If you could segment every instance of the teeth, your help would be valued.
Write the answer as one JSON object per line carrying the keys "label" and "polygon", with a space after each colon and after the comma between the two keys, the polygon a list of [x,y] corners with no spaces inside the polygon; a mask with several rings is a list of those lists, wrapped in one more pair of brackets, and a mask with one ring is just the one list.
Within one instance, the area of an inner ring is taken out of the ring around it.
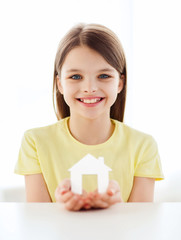
{"label": "teeth", "polygon": [[82,102],[87,103],[95,103],[100,101],[101,99],[102,98],[98,98],[94,99],[80,99]]}

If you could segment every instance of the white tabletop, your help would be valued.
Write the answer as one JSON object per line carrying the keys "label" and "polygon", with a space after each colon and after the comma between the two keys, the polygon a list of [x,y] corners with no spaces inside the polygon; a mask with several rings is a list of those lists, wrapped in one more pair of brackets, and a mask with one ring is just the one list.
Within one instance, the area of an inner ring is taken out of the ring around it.
{"label": "white tabletop", "polygon": [[89,240],[131,240],[135,239],[144,240],[168,240],[172,239],[177,240],[181,240],[181,203],[129,203],[117,204],[108,209],[74,212],[70,212],[64,209],[61,204],[53,203],[0,203],[0,239],[3,240],[28,240],[32,239],[45,240],[80,240],[84,239]]}

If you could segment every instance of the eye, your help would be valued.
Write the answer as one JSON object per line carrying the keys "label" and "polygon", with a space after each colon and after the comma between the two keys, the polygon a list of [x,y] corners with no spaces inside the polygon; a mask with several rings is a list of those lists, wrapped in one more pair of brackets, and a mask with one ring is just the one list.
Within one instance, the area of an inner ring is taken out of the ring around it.
{"label": "eye", "polygon": [[76,74],[70,77],[72,79],[78,80],[82,78],[80,75]]}
{"label": "eye", "polygon": [[110,77],[110,76],[106,74],[103,74],[99,75],[99,78],[104,79],[106,79]]}

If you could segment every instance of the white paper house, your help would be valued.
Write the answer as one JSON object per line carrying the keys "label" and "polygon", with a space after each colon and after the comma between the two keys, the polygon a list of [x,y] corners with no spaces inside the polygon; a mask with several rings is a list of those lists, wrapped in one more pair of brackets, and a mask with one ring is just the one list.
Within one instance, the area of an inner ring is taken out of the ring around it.
{"label": "white paper house", "polygon": [[109,171],[112,171],[112,169],[108,167],[108,166],[104,164],[104,158],[102,157],[96,158],[90,154],[88,154],[84,157],[72,167],[67,171],[70,171],[71,191],[78,194],[82,194],[82,175],[97,175],[97,181],[98,191],[99,193],[103,193],[106,192],[109,182]]}

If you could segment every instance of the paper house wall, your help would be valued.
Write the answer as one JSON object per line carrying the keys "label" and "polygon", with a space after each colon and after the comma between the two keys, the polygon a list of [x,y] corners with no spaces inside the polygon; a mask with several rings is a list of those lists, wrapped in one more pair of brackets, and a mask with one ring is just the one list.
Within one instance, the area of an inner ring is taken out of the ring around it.
{"label": "paper house wall", "polygon": [[99,193],[103,193],[106,192],[109,182],[109,171],[112,171],[112,169],[105,165],[104,162],[104,158],[102,157],[96,158],[90,154],[87,154],[86,156],[81,159],[81,160],[68,170],[69,171],[70,171],[71,191],[78,194],[82,194],[82,176],[85,175],[97,175],[97,179],[98,191]]}

